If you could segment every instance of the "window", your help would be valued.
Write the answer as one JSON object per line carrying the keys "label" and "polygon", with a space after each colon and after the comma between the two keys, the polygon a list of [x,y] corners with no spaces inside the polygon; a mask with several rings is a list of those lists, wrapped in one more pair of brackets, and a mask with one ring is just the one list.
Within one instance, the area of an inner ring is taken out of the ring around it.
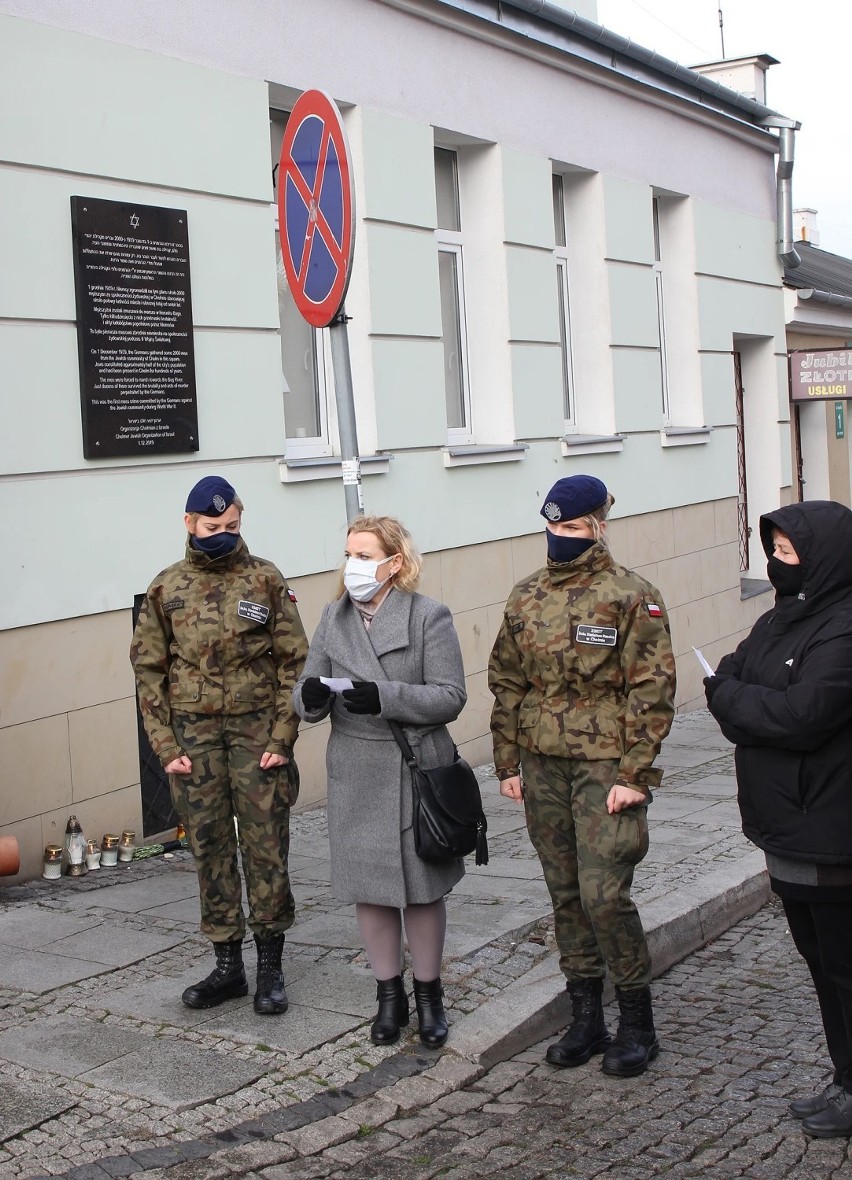
{"label": "window", "polygon": [[658,328],[658,340],[661,384],[662,416],[664,425],[671,425],[671,410],[666,332],[665,306],[663,278],[661,216],[661,197],[654,196],[652,203],[654,255],[654,272]]}
{"label": "window", "polygon": [[284,112],[272,111],[270,118],[273,175],[275,199],[274,210],[279,319],[282,368],[282,385],[287,454],[294,457],[331,454],[328,407],[331,390],[331,367],[328,352],[327,332],[311,328],[298,311],[288,286],[282,260],[278,219],[278,163],[287,116]]}
{"label": "window", "polygon": [[436,146],[434,153],[437,212],[437,239],[447,421],[449,442],[465,443],[472,441],[464,287],[462,227],[459,194],[457,152]]}
{"label": "window", "polygon": [[576,417],[574,403],[574,383],[569,300],[567,231],[564,175],[554,173],[552,180],[555,245],[554,256],[555,260],[562,372],[563,408],[566,429],[574,423]]}

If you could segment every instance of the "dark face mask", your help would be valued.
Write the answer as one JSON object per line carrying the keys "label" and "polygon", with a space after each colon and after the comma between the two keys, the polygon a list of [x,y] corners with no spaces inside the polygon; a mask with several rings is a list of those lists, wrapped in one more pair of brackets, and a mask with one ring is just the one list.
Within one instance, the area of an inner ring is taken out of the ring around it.
{"label": "dark face mask", "polygon": [[575,560],[595,544],[595,539],[560,536],[547,529],[546,532],[548,556],[550,560],[559,563],[565,563]]}
{"label": "dark face mask", "polygon": [[769,556],[767,563],[767,576],[780,597],[790,597],[797,596],[802,590],[804,578],[804,569],[801,564],[797,565],[790,565],[783,562],[774,556]]}
{"label": "dark face mask", "polygon": [[222,532],[205,537],[193,536],[192,543],[194,547],[209,556],[215,558],[223,557],[232,553],[240,540],[240,533]]}

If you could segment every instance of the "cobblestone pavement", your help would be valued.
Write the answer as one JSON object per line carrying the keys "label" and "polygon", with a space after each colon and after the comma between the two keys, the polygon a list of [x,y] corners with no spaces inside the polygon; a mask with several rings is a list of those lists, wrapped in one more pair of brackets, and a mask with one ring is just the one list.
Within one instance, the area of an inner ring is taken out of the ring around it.
{"label": "cobblestone pavement", "polygon": [[747,1177],[751,1180],[826,1180],[852,1177],[852,1153],[846,1140],[808,1140],[786,1110],[790,1097],[822,1088],[827,1079],[827,1060],[809,975],[792,946],[781,907],[775,900],[654,983],[657,1020],[663,1051],[644,1077],[623,1081],[603,1077],[598,1058],[578,1069],[559,1071],[542,1063],[544,1043],[500,1064],[467,1087],[421,1107],[413,1116],[379,1099],[354,1138],[309,1157],[260,1170],[264,1180],[346,1176],[348,1180],[472,1180],[499,1175],[505,1180],[610,1177],[625,1180]]}
{"label": "cobblestone pavement", "polygon": [[[491,1100],[477,1056],[456,1051],[466,1019],[476,1021],[517,984],[554,960],[550,905],[519,807],[498,796],[492,767],[481,767],[492,864],[471,872],[450,897],[450,942],[443,972],[448,1010],[455,1030],[444,1053],[428,1054],[420,1046],[414,1020],[397,1047],[372,1046],[366,1031],[374,1008],[374,986],[358,943],[351,907],[337,906],[329,891],[324,811],[307,812],[293,818],[293,877],[300,911],[285,963],[291,1008],[284,1019],[252,1018],[250,997],[201,1014],[182,1008],[180,990],[210,968],[209,946],[199,933],[191,856],[135,862],[113,879],[101,874],[59,884],[38,881],[0,890],[0,1180],[48,1176],[87,1180],[140,1173],[184,1180],[244,1173],[290,1167],[280,1175],[342,1175],[350,1155],[417,1177],[404,1146],[426,1117],[451,1124],[466,1102],[489,1132],[522,1113],[519,1098]],[[709,883],[753,853],[741,835],[733,795],[732,753],[707,715],[680,716],[661,756],[666,781],[653,806],[651,853],[638,871],[634,893],[641,907],[688,895],[693,884]],[[536,1068],[541,1053],[515,1060],[506,1076],[548,1086],[564,1102],[575,1084],[595,1077],[595,1102],[604,1104],[621,1091],[585,1068],[568,1077]],[[45,970],[72,962],[88,968],[85,977],[44,978]],[[661,1063],[680,1068],[678,1089],[685,1071],[666,1022],[667,1045]],[[429,1136],[422,1175],[437,1175],[443,1163],[429,1172],[435,1150]],[[648,1084],[641,1079],[624,1088],[640,1100]],[[665,1006],[668,981],[658,984],[664,1021],[672,1020]],[[526,1141],[527,1132],[515,1129],[513,1142]],[[814,1047],[802,1059],[816,1062]]]}

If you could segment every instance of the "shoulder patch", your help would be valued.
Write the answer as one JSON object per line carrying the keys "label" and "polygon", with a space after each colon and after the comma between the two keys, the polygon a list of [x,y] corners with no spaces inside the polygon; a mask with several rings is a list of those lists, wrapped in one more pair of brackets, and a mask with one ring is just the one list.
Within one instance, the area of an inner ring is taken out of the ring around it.
{"label": "shoulder patch", "polygon": [[658,604],[649,602],[646,601],[646,606],[649,616],[656,618],[661,618],[663,613],[661,608]]}
{"label": "shoulder patch", "polygon": [[162,608],[163,612],[168,615],[185,606],[185,602],[181,597],[176,597],[162,604]]}
{"label": "shoulder patch", "polygon": [[293,590],[288,586],[287,589],[287,594],[289,598],[292,603],[296,604],[298,600]]}

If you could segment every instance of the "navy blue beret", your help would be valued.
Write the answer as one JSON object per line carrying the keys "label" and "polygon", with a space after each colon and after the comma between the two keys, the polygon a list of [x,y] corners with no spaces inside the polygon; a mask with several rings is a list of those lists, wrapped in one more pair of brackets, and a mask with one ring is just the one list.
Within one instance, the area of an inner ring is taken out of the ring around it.
{"label": "navy blue beret", "polygon": [[209,476],[202,479],[191,489],[186,504],[186,513],[196,513],[206,516],[221,516],[233,502],[236,496],[235,490],[224,478],[217,476]]}
{"label": "navy blue beret", "polygon": [[550,490],[540,511],[541,515],[551,522],[574,519],[587,515],[607,503],[608,493],[605,484],[595,477],[588,475],[576,475],[560,479]]}

